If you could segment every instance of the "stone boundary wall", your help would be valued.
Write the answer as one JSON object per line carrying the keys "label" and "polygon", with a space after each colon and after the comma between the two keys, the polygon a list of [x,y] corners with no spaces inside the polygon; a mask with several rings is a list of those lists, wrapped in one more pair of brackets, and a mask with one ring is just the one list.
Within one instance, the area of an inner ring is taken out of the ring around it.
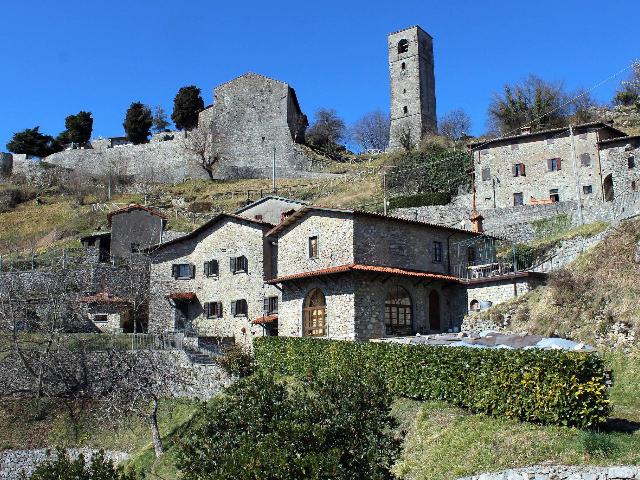
{"label": "stone boundary wall", "polygon": [[603,240],[612,230],[608,229],[592,237],[578,237],[564,241],[550,251],[548,255],[550,261],[537,266],[533,270],[539,272],[548,272],[562,268],[576,259],[581,254]]}
{"label": "stone boundary wall", "polygon": [[[565,214],[569,216],[573,225],[577,225],[579,221],[576,202],[571,201],[545,205],[527,205],[496,209],[483,209],[478,211],[484,216],[483,226],[486,233],[520,243],[531,242],[534,238],[534,231],[532,222]],[[436,224],[471,229],[469,218],[470,212],[467,207],[453,203],[448,205],[405,208],[394,210],[392,215],[404,218],[413,219]],[[615,223],[640,215],[640,191],[628,194],[622,195],[612,202],[602,203],[583,207],[584,224],[600,221]]]}
{"label": "stone boundary wall", "polygon": [[632,466],[590,467],[564,466],[533,466],[524,468],[507,470],[497,473],[487,473],[474,476],[460,478],[457,480],[621,480],[640,479],[640,467]]}
{"label": "stone boundary wall", "polygon": [[[57,452],[53,450],[43,449],[35,449],[33,450],[6,450],[0,452],[0,480],[20,480],[23,472],[28,479],[33,473],[38,465],[38,464],[57,457]],[[80,454],[84,455],[85,461],[89,463],[98,450],[87,448],[80,448],[78,449],[67,449],[66,452],[72,459],[77,459]],[[104,451],[105,457],[111,460],[116,464],[121,464],[131,456],[127,453],[118,451]]]}
{"label": "stone boundary wall", "polygon": [[[215,364],[192,364],[186,352],[179,350],[167,350],[165,351],[154,351],[155,358],[165,357],[161,361],[165,360],[174,370],[180,373],[180,382],[167,385],[173,398],[194,398],[206,400],[217,394],[232,383],[233,379],[219,366]],[[22,362],[13,352],[0,360],[0,396],[10,395],[17,391],[28,392],[32,390],[34,380],[26,371]],[[109,381],[109,379],[97,378],[88,371],[87,383]],[[93,352],[94,360],[97,364],[103,357],[106,361],[106,352]],[[131,355],[136,355],[136,351],[127,351]]]}

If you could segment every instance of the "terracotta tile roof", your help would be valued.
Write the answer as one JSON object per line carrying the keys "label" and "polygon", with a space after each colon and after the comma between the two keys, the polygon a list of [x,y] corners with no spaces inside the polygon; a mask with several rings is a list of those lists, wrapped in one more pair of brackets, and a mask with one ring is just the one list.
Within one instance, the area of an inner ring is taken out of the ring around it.
{"label": "terracotta tile roof", "polygon": [[197,295],[193,292],[172,292],[167,295],[166,298],[173,300],[177,300],[192,301],[197,299]]}
{"label": "terracotta tile roof", "polygon": [[123,304],[132,303],[131,299],[116,296],[106,291],[102,291],[93,295],[83,297],[79,300],[83,303],[92,304],[90,303],[103,304]]}
{"label": "terracotta tile roof", "polygon": [[272,323],[278,320],[278,315],[267,315],[269,316],[264,316],[254,319],[251,323],[255,325]]}
{"label": "terracotta tile roof", "polygon": [[358,271],[378,273],[384,273],[401,276],[420,278],[427,278],[444,280],[454,282],[460,282],[457,277],[450,275],[391,267],[387,267],[357,264],[347,264],[334,267],[318,270],[288,275],[269,280],[265,283],[273,284],[285,282],[291,280],[321,276],[353,271]]}
{"label": "terracotta tile roof", "polygon": [[146,211],[151,214],[159,217],[166,220],[167,218],[166,216],[157,210],[138,204],[131,204],[131,205],[109,212],[107,216],[109,223],[111,223],[112,217],[117,214],[124,213],[134,210],[142,210]]}
{"label": "terracotta tile roof", "polygon": [[490,236],[483,233],[476,233],[469,230],[414,220],[375,213],[358,210],[335,208],[331,207],[309,206],[300,209],[284,219],[283,221],[267,232],[267,236],[272,236],[277,234],[304,217],[305,214],[315,211],[324,211],[351,214],[355,216],[360,216],[374,218],[387,221],[398,222],[434,228],[452,232],[458,232],[476,236]]}

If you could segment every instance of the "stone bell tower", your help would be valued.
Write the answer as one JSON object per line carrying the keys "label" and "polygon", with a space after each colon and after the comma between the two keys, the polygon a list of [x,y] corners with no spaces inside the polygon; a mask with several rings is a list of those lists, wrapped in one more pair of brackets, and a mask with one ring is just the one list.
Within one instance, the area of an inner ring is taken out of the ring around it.
{"label": "stone bell tower", "polygon": [[425,134],[437,132],[435,86],[434,63],[432,37],[419,26],[414,26],[388,35],[388,53],[390,73],[391,102],[390,115],[390,150],[403,148],[408,144],[415,147]]}

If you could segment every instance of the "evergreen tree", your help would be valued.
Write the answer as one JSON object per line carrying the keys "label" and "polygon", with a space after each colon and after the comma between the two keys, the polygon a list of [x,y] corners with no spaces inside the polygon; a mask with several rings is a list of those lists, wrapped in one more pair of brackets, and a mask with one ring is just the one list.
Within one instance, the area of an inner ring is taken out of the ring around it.
{"label": "evergreen tree", "polygon": [[66,131],[68,135],[68,139],[72,142],[79,145],[85,145],[89,140],[91,136],[93,125],[93,120],[91,112],[81,111],[74,115],[70,115],[65,118],[65,125]]}
{"label": "evergreen tree", "polygon": [[174,99],[174,108],[171,117],[176,127],[181,130],[191,130],[198,126],[198,115],[204,108],[204,102],[201,96],[201,90],[197,87],[192,85],[180,88]]}
{"label": "evergreen tree", "polygon": [[167,116],[162,106],[158,105],[155,109],[152,122],[153,122],[153,128],[154,132],[159,133],[167,130],[170,124],[171,123],[167,120]]}
{"label": "evergreen tree", "polygon": [[133,102],[127,110],[123,126],[127,137],[132,143],[137,144],[146,143],[150,134],[150,130],[153,121],[151,111],[149,107],[139,102]]}
{"label": "evergreen tree", "polygon": [[24,154],[42,158],[62,150],[61,146],[52,136],[43,134],[39,132],[39,126],[19,132],[14,133],[10,141],[6,146],[9,151],[18,154]]}

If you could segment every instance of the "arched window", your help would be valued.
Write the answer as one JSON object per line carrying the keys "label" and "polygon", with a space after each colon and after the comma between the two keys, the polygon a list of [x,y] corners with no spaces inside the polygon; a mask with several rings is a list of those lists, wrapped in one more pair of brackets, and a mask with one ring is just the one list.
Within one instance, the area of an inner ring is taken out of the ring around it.
{"label": "arched window", "polygon": [[474,299],[470,302],[470,311],[479,311],[480,309],[480,304],[478,300]]}
{"label": "arched window", "polygon": [[313,289],[305,296],[303,311],[303,336],[322,336],[326,335],[326,302],[325,297],[320,289]]}
{"label": "arched window", "polygon": [[397,48],[398,54],[406,53],[408,50],[409,44],[408,40],[404,39],[403,39],[399,41]]}
{"label": "arched window", "polygon": [[393,286],[389,292],[385,301],[385,324],[387,334],[412,334],[413,315],[411,299],[407,290],[400,286]]}
{"label": "arched window", "polygon": [[608,174],[605,178],[603,182],[604,196],[605,201],[608,202],[613,200],[614,198],[614,188],[613,183],[612,174]]}

